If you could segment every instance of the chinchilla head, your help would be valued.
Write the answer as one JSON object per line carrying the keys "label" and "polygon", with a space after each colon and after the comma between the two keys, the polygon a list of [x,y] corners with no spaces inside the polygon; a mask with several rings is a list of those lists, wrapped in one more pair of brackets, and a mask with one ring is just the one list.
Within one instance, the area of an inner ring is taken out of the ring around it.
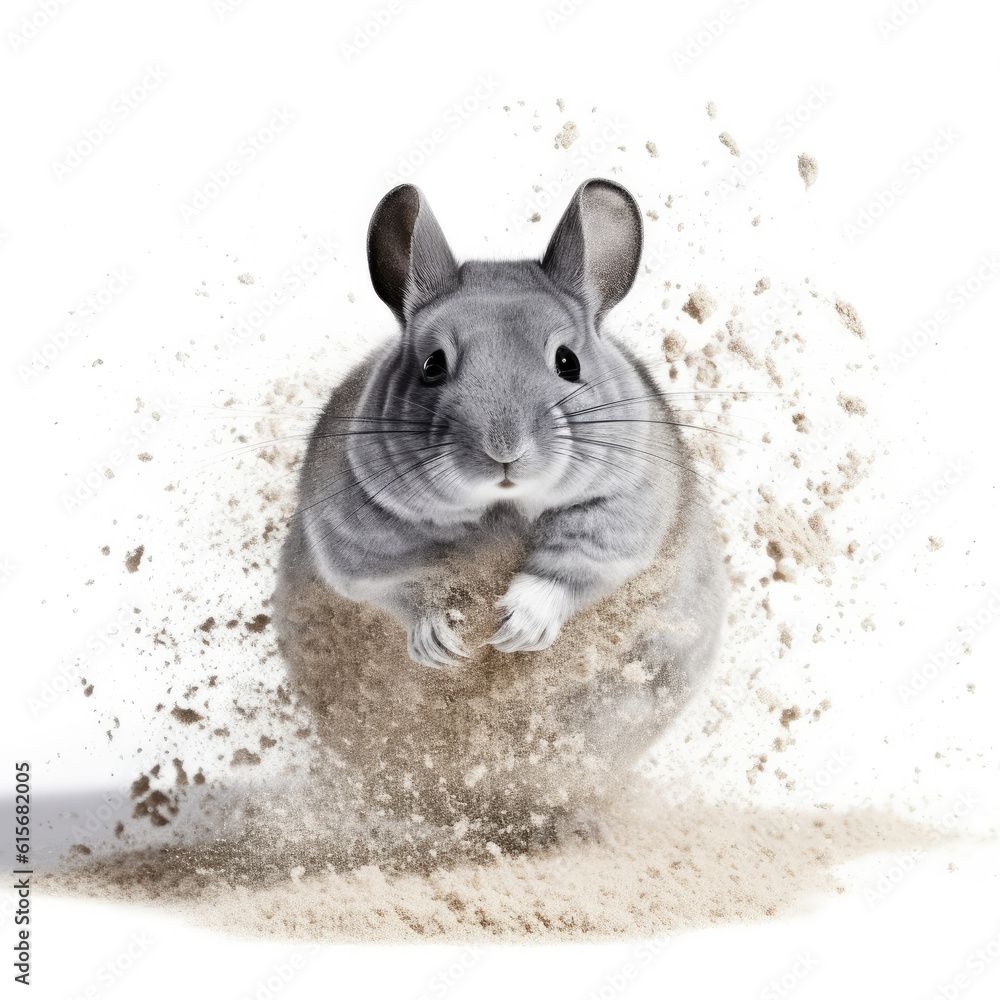
{"label": "chinchilla head", "polygon": [[358,417],[377,419],[388,433],[353,436],[350,445],[355,466],[391,466],[401,479],[379,499],[423,517],[479,509],[501,500],[552,500],[552,504],[585,498],[627,472],[628,461],[615,454],[614,441],[642,439],[641,423],[583,422],[585,415],[634,418],[646,410],[649,391],[628,356],[601,332],[602,318],[630,289],[638,269],[642,242],[641,214],[632,196],[617,183],[596,179],[582,183],[558,224],[541,261],[470,261],[458,264],[421,191],[409,184],[392,189],[376,208],[369,230],[368,257],[374,288],[402,324],[402,337],[382,355],[362,398]]}

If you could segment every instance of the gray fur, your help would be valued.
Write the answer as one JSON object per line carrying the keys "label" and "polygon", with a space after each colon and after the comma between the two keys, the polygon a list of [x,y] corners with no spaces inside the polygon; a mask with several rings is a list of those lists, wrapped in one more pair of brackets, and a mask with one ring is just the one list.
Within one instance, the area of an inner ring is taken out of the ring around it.
{"label": "gray fur", "polygon": [[[319,582],[356,601],[368,601],[391,612],[408,632],[410,658],[428,666],[452,665],[468,653],[457,631],[428,597],[429,580],[447,557],[511,530],[527,543],[528,557],[498,605],[498,630],[489,642],[504,652],[547,648],[570,616],[616,588],[650,564],[667,539],[679,536],[684,560],[674,601],[688,613],[701,602],[712,622],[701,634],[698,663],[712,652],[721,605],[720,562],[699,490],[669,405],[642,364],[602,329],[605,314],[629,291],[638,268],[642,241],[641,214],[627,190],[608,180],[590,180],[579,187],[541,261],[457,263],[420,190],[404,184],[387,194],[372,217],[368,248],[373,285],[400,321],[403,332],[355,368],[336,388],[312,435],[301,472],[299,505],[283,555],[285,579]],[[447,353],[449,377],[442,385],[427,386],[419,378],[421,363],[439,348]],[[557,376],[553,359],[559,346],[569,347],[580,359],[581,380],[573,384]],[[677,649],[657,651],[672,660]]]}

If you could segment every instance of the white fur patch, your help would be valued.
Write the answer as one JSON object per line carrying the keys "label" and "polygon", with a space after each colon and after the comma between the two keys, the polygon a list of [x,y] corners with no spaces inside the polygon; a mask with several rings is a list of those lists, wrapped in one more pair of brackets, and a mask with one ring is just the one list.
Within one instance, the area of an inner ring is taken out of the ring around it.
{"label": "white fur patch", "polygon": [[548,647],[556,638],[562,625],[574,610],[570,596],[564,587],[557,582],[521,572],[512,581],[505,595],[496,605],[505,614],[505,621],[489,642],[499,650],[507,652],[540,650]]}

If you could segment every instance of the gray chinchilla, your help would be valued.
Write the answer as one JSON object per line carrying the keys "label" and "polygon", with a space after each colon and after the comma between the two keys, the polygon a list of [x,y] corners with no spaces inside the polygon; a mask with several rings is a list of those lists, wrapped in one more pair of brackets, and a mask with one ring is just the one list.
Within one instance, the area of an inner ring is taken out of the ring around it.
{"label": "gray chinchilla", "polygon": [[[592,178],[578,187],[541,260],[457,262],[421,191],[409,184],[390,190],[375,210],[368,235],[368,259],[374,288],[399,320],[401,332],[338,384],[312,434],[301,471],[298,506],[283,553],[278,607],[303,630],[319,621],[295,612],[290,594],[307,590],[328,597],[335,638],[314,647],[298,674],[326,687],[325,704],[331,713],[355,696],[368,699],[350,718],[371,720],[379,700],[407,697],[424,706],[466,704],[476,691],[497,711],[497,685],[522,684],[518,697],[536,700],[538,712],[619,762],[635,758],[656,736],[706,671],[716,648],[726,586],[719,540],[668,398],[642,363],[604,329],[606,314],[626,295],[636,277],[642,245],[641,212],[630,194],[615,182]],[[420,742],[415,718],[404,742],[412,755],[457,738],[453,729]],[[576,664],[562,680],[527,682],[557,661]],[[473,579],[493,574],[496,588],[484,601]],[[399,657],[404,629],[409,660]],[[606,648],[594,636],[615,633]]]}

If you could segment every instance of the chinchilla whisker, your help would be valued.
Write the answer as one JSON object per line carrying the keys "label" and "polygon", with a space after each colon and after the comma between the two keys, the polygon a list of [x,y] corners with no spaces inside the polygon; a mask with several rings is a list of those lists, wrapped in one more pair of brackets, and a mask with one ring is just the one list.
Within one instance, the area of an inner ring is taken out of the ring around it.
{"label": "chinchilla whisker", "polygon": [[338,528],[357,514],[364,508],[393,485],[412,472],[420,468],[446,457],[444,453],[419,461],[410,466],[381,487],[374,493],[367,496],[364,501],[350,512],[340,521],[329,529],[323,536]]}
{"label": "chinchilla whisker", "polygon": [[[443,480],[445,485],[452,482],[461,480],[460,474],[456,468],[447,466],[443,468],[426,474],[426,485],[440,485]],[[415,490],[419,488],[416,483],[411,487],[409,495],[413,495]]]}
{"label": "chinchilla whisker", "polygon": [[[632,367],[631,362],[625,362],[610,369],[577,387],[553,404],[551,409],[558,407],[573,397],[600,386],[611,380],[617,374]],[[756,395],[784,395],[779,392],[772,393],[768,390],[759,391],[749,390],[663,390],[662,395],[678,396],[687,395],[697,396],[704,395],[715,395],[738,396],[745,399]],[[653,370],[672,363],[664,360],[644,362],[647,368]]]}
{"label": "chinchilla whisker", "polygon": [[[394,435],[421,435],[426,436],[427,432],[425,429],[392,429],[379,428],[375,429],[370,429],[326,432],[324,433],[317,433],[314,437],[321,438],[329,438],[344,437],[364,435],[378,435],[383,438]],[[436,429],[443,429],[443,426]]]}
{"label": "chinchilla whisker", "polygon": [[[449,441],[424,446],[392,455],[387,462],[374,472],[357,479],[346,487],[333,493],[321,497],[313,503],[300,507],[301,510],[307,510],[318,504],[324,503],[352,489],[356,489],[375,478],[395,469],[397,460],[401,456],[412,455],[436,449],[442,449],[453,442]],[[356,476],[357,470],[349,467],[339,476],[329,482],[327,486],[333,485],[340,479]],[[422,463],[418,462],[411,468],[417,468]]]}
{"label": "chinchilla whisker", "polygon": [[[322,411],[323,406],[302,405],[285,412],[279,412],[272,410],[231,407],[221,406],[217,404],[208,405],[200,404],[192,404],[191,411],[205,411],[203,412],[192,412],[190,416],[199,416],[207,419],[216,416],[234,416],[279,419],[292,419],[299,416],[300,411],[311,410],[318,412]],[[314,414],[309,414],[309,419],[314,419]],[[307,416],[302,412],[301,416]]]}
{"label": "chinchilla whisker", "polygon": [[673,421],[642,418],[605,418],[605,419],[571,420],[563,420],[562,424],[569,425],[605,424],[622,423],[638,423],[655,424],[692,429],[720,435],[730,437],[743,443],[748,443],[738,435],[720,429]]}
{"label": "chinchilla whisker", "polygon": [[[350,436],[354,434],[380,434],[384,437],[394,434],[403,434],[422,433],[413,431],[397,431],[391,429],[387,431],[365,431],[324,434],[315,434],[316,438],[336,436]],[[395,456],[413,454],[421,450],[428,450],[440,447],[446,447],[451,444],[453,440],[449,439],[429,445],[424,449],[411,449],[396,451]],[[277,475],[273,481],[279,482],[298,472],[298,468],[292,468],[288,472]],[[328,487],[350,474],[349,470],[328,483]],[[394,463],[391,458],[384,466],[381,473],[393,468]],[[363,482],[380,474],[380,472],[376,472],[370,476],[360,481]],[[366,462],[363,466],[367,466],[371,462]]]}
{"label": "chinchilla whisker", "polygon": [[[583,462],[596,462],[619,470],[632,478],[635,482],[647,487],[651,484],[634,470],[605,458],[601,458],[588,452],[581,454],[570,451],[561,452],[557,453],[566,455],[570,458]],[[707,501],[696,496],[690,496],[687,501],[704,510],[711,511],[713,507]],[[707,480],[713,488],[720,488],[717,483]],[[699,474],[690,468],[688,471],[697,476]],[[662,484],[659,484],[662,490]]]}
{"label": "chinchilla whisker", "polygon": [[[679,398],[685,396],[695,396],[704,394],[699,392],[685,392],[677,393],[667,390],[648,393],[638,396],[605,402],[581,409],[563,412],[563,416],[575,416],[608,408],[636,403],[662,399],[669,401],[674,398]],[[722,395],[732,395],[728,391]]]}
{"label": "chinchilla whisker", "polygon": [[[323,543],[331,533],[335,531],[387,488],[411,472],[425,464],[429,460],[423,459],[421,461],[413,464],[399,473],[391,480],[374,493],[366,497],[362,503],[338,522],[330,526],[318,539],[318,543]],[[332,494],[332,498],[359,488],[366,482],[388,472],[394,471],[394,467],[384,467],[374,474],[353,483],[344,489]],[[442,456],[432,456],[433,460]]]}
{"label": "chinchilla whisker", "polygon": [[[383,473],[387,472],[394,467],[394,461],[390,460],[389,462],[384,464],[381,470],[379,470],[360,480],[355,485],[375,478]],[[298,468],[293,468],[274,477],[271,482],[280,482],[290,476],[298,474]],[[351,471],[350,469],[326,483],[328,488],[350,475]],[[411,449],[413,448],[396,452],[395,456],[404,455],[411,455],[423,449]],[[439,442],[435,444],[427,446],[427,450],[439,447],[445,447],[451,443],[451,440]],[[369,466],[373,460],[362,463],[362,468]],[[338,496],[340,492],[347,492],[347,490],[343,490],[333,494],[333,496]],[[317,435],[317,437],[323,437],[326,435]]]}
{"label": "chinchilla whisker", "polygon": [[599,387],[612,379],[623,371],[631,370],[632,366],[630,362],[624,362],[609,369],[592,379],[582,383],[551,406],[550,410],[560,406],[568,400],[579,394]]}
{"label": "chinchilla whisker", "polygon": [[192,468],[193,472],[200,473],[205,471],[221,462],[239,456],[243,456],[256,450],[261,450],[271,445],[296,440],[305,441],[311,436],[308,432],[255,442],[251,442],[228,449],[222,454],[205,460]]}
{"label": "chinchilla whisker", "polygon": [[[651,486],[667,495],[667,490],[663,484],[644,481],[643,477],[638,474],[634,470],[588,452],[576,453],[570,450],[560,451],[556,449],[557,453],[561,454],[584,463],[595,462],[618,470],[629,476],[637,483],[647,487]],[[689,501],[703,509],[710,511],[711,507],[708,503],[692,496]],[[696,475],[698,474],[692,470],[687,470]],[[718,484],[711,483],[714,488]],[[579,439],[573,439],[575,444]],[[584,447],[588,442],[583,441]]]}
{"label": "chinchilla whisker", "polygon": [[[198,410],[206,410],[211,412],[192,414],[200,416],[210,417],[216,414],[246,416],[271,419],[292,419],[300,415],[314,419],[313,414],[306,414],[301,411],[312,411],[321,412],[325,406],[301,404],[286,412],[263,409],[258,410],[245,408],[228,407],[215,405],[207,406],[196,404],[191,409]],[[325,419],[343,421],[364,420],[418,424],[423,421],[394,417],[389,417],[378,414],[358,414],[351,416],[338,416],[327,414]]]}
{"label": "chinchilla whisker", "polygon": [[727,420],[740,420],[762,425],[768,423],[760,418],[751,416],[743,413],[731,411],[707,410],[692,406],[690,407],[679,406],[671,403],[670,408],[673,412],[680,413],[688,413],[714,417]]}
{"label": "chinchilla whisker", "polygon": [[341,432],[315,433],[305,432],[250,442],[228,450],[222,454],[206,461],[201,465],[196,467],[196,471],[203,471],[209,467],[227,459],[265,448],[274,445],[299,440],[307,440],[313,436],[318,438],[372,434],[384,436],[395,434],[422,434],[426,432],[422,430],[373,429]]}
{"label": "chinchilla whisker", "polygon": [[[431,408],[412,399],[403,396],[394,392],[386,392],[389,396],[400,401],[404,406],[408,406],[412,405],[426,411],[434,416],[438,416],[437,412]],[[453,413],[448,413],[448,419],[462,426],[468,426],[466,422],[457,417]]]}
{"label": "chinchilla whisker", "polygon": [[669,408],[672,413],[683,415],[692,415],[708,417],[714,417],[721,421],[741,421],[753,423],[757,425],[766,425],[768,421],[739,412],[710,409],[703,409],[692,406],[688,407],[675,405],[672,401]]}
{"label": "chinchilla whisker", "polygon": [[635,482],[641,482],[641,478],[634,470],[606,458],[593,455],[589,453],[581,454],[574,453],[571,449],[567,449],[555,448],[554,452],[565,456],[571,459],[576,460],[601,464],[619,470],[632,478]]}
{"label": "chinchilla whisker", "polygon": [[575,443],[587,444],[626,451],[646,459],[651,462],[658,461],[671,465],[680,470],[696,477],[714,488],[718,488],[718,484],[709,478],[681,463],[670,459],[663,455],[643,450],[612,440],[600,438],[588,438],[569,435],[565,437]]}
{"label": "chinchilla whisker", "polygon": [[328,415],[326,419],[336,420],[344,422],[361,421],[388,423],[404,423],[409,425],[422,426],[431,426],[435,421],[425,420],[413,420],[404,418],[388,417],[381,415],[373,415],[357,414],[352,416],[342,417]]}
{"label": "chinchilla whisker", "polygon": [[[384,455],[375,456],[356,465],[351,464],[338,476],[327,482],[326,488],[332,487],[346,479],[353,478],[354,481],[344,488],[327,495],[331,499],[358,488],[396,469],[398,460],[438,449],[445,450],[453,441],[449,439],[444,441],[415,448],[404,449],[395,451],[389,456]],[[376,462],[380,462],[380,467],[371,472],[367,472]],[[326,502],[323,497],[318,502]]]}

